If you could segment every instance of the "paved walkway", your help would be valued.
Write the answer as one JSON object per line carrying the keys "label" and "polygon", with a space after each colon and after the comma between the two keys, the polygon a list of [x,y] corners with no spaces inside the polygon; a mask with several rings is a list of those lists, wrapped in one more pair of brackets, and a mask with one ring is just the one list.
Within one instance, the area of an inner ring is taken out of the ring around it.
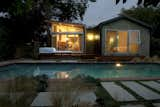
{"label": "paved walkway", "polygon": [[154,81],[143,81],[140,83],[142,83],[157,90],[158,91],[160,91],[160,84]]}
{"label": "paved walkway", "polygon": [[157,93],[152,91],[152,90],[149,89],[135,82],[128,81],[126,82],[122,82],[122,84],[126,86],[132,90],[140,96],[147,100],[151,100],[160,99],[160,94]]}
{"label": "paved walkway", "polygon": [[130,94],[124,89],[121,87],[117,85],[113,82],[103,82],[101,83],[104,88],[110,93],[108,94],[112,94],[111,95],[115,100],[120,101],[136,101],[136,98]]}
{"label": "paved walkway", "polygon": [[153,105],[156,107],[160,107],[160,103],[154,103]]}
{"label": "paved walkway", "polygon": [[[160,107],[160,80],[154,81],[138,81],[140,82],[132,81],[119,81],[118,83],[116,82],[101,82],[102,85],[111,96],[114,99],[118,102],[120,102],[122,103],[120,107],[146,107],[148,106],[144,105],[141,99],[142,97],[144,100],[144,102],[146,102],[152,105],[154,106],[152,107]],[[139,96],[141,97],[138,97]]]}

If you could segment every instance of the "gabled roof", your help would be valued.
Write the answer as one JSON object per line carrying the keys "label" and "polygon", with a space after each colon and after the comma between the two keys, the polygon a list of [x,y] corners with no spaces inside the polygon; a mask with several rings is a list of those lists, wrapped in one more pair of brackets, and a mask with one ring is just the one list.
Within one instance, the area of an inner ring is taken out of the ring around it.
{"label": "gabled roof", "polygon": [[141,21],[129,16],[125,14],[120,14],[119,16],[106,21],[102,22],[98,25],[100,27],[106,24],[109,24],[119,20],[124,19],[128,20],[141,26],[145,27],[149,29],[151,28],[151,26]]}

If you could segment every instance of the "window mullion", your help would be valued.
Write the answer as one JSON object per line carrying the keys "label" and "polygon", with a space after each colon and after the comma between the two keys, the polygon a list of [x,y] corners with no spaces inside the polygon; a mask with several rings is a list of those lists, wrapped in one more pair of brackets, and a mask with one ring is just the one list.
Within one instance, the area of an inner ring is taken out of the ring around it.
{"label": "window mullion", "polygon": [[132,31],[128,30],[128,34],[127,47],[127,52],[130,53],[130,50],[129,52],[130,49],[129,50],[130,47],[130,35],[131,33],[130,32]]}

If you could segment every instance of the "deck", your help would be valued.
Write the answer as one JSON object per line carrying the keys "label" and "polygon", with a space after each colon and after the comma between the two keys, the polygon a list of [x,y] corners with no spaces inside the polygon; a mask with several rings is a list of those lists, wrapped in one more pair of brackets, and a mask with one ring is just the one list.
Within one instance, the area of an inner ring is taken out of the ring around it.
{"label": "deck", "polygon": [[[70,54],[41,54],[39,55],[39,59],[81,59],[86,60],[84,59],[88,60],[103,61],[130,61],[134,58],[136,57],[134,56],[104,56],[93,54],[85,54],[74,53]],[[144,58],[144,56],[139,56],[139,58]]]}

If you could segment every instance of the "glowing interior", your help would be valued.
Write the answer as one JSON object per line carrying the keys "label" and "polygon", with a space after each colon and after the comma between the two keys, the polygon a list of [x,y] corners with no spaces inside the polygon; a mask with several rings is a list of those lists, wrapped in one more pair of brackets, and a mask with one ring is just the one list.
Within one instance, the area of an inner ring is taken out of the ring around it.
{"label": "glowing interior", "polygon": [[58,23],[54,23],[52,26],[52,32],[83,32],[83,26],[70,24]]}
{"label": "glowing interior", "polygon": [[138,31],[107,31],[106,38],[106,51],[109,53],[127,53],[136,54],[138,52],[139,48],[139,35]]}
{"label": "glowing interior", "polygon": [[84,36],[82,36],[84,32],[83,26],[81,25],[70,24],[60,23],[56,23],[52,24],[52,32],[56,33],[52,36],[52,46],[56,48],[57,50],[68,51],[81,51],[82,47],[81,49],[82,42],[81,44],[82,40],[82,37]]}

